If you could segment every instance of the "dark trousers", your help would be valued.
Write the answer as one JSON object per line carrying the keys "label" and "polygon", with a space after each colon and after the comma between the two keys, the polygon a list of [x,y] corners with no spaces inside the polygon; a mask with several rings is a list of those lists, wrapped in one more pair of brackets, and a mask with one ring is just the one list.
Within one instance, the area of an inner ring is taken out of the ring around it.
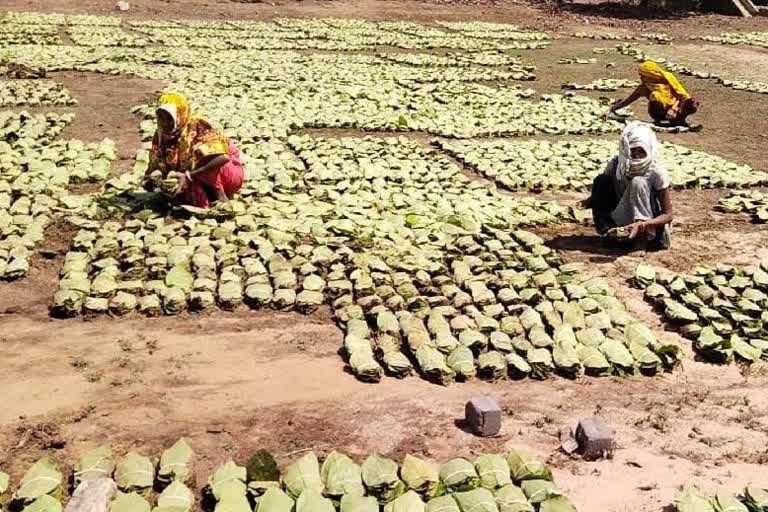
{"label": "dark trousers", "polygon": [[600,174],[594,179],[589,204],[592,210],[593,218],[597,232],[602,235],[615,225],[611,215],[617,206],[620,199],[617,193],[613,177],[606,174]]}

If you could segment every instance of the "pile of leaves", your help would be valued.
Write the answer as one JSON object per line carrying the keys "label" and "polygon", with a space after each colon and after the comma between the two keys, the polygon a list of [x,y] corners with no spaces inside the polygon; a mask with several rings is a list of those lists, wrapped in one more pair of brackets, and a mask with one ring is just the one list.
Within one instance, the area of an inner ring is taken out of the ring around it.
{"label": "pile of leaves", "polygon": [[580,65],[589,64],[595,64],[598,62],[597,58],[590,58],[586,59],[584,58],[568,57],[566,58],[562,58],[558,60],[558,64],[568,65],[569,64],[582,64]]}
{"label": "pile of leaves", "polygon": [[500,23],[480,22],[438,22],[437,24],[450,30],[475,38],[501,40],[510,40],[537,41],[544,42],[548,41],[549,37],[546,33],[530,31],[519,26]]}
{"label": "pile of leaves", "polygon": [[675,507],[678,512],[716,512],[720,511],[739,512],[760,512],[768,508],[768,490],[752,485],[747,485],[740,496],[725,490],[720,490],[710,497],[693,486],[683,485],[678,490],[675,496]]}
{"label": "pile of leaves", "polygon": [[768,32],[739,32],[735,33],[722,33],[717,36],[703,36],[693,37],[691,38],[711,42],[717,42],[723,44],[729,44],[733,45],[738,44],[744,44],[764,48],[768,48]]}
{"label": "pile of leaves", "polygon": [[113,46],[124,47],[142,47],[148,44],[147,40],[125,32],[121,27],[112,27],[76,25],[68,28],[68,32],[75,44],[85,46],[109,47]]}
{"label": "pile of leaves", "polygon": [[56,25],[28,25],[5,23],[0,23],[0,47],[7,45],[29,45],[33,44],[40,45],[54,45],[63,44],[58,32]]}
{"label": "pile of leaves", "polygon": [[77,101],[71,97],[70,93],[63,85],[51,80],[25,79],[2,80],[2,89],[0,89],[0,106],[9,107],[26,106],[30,107],[45,106],[67,106],[76,105]]}
{"label": "pile of leaves", "polygon": [[624,79],[597,79],[588,84],[567,83],[562,85],[562,89],[577,90],[589,90],[606,91],[610,92],[618,90],[620,88],[634,88],[638,86],[640,82]]}
{"label": "pile of leaves", "polygon": [[224,49],[296,49],[357,50],[372,49],[378,46],[388,46],[406,49],[418,49],[447,48],[457,50],[481,51],[543,48],[548,44],[548,36],[509,25],[489,36],[486,31],[475,31],[445,30],[405,21],[388,21],[376,22],[360,20],[312,19],[292,19],[280,18],[270,22],[181,22],[171,27],[137,22],[133,27],[136,31],[146,35],[150,42],[170,46],[214,47]]}
{"label": "pile of leaves", "polygon": [[37,114],[0,112],[0,279],[17,279],[25,276],[30,268],[31,251],[43,240],[46,227],[58,212],[65,211],[78,206],[82,200],[69,194],[69,188],[74,184],[104,181],[110,173],[111,161],[116,158],[114,143],[110,139],[98,144],[86,144],[79,140],[59,141],[52,140],[74,117],[70,114]]}
{"label": "pile of leaves", "polygon": [[[0,60],[40,67],[49,71],[73,70],[137,76],[170,82],[172,88],[184,92],[213,123],[241,141],[250,138],[284,137],[297,128],[357,128],[373,131],[423,131],[449,137],[617,132],[621,124],[604,118],[601,103],[590,98],[553,95],[536,98],[534,91],[514,85],[510,81],[534,79],[532,66],[523,65],[506,51],[548,43],[547,35],[511,25],[445,23],[436,28],[410,22],[368,22],[360,20],[278,19],[268,22],[187,21],[154,23],[138,21],[132,23],[132,34],[109,22],[82,24],[50,17],[28,14],[3,18],[4,27],[53,27],[52,22],[66,23],[76,46],[52,46],[36,40],[34,44],[0,45]],[[387,52],[377,55],[343,54],[303,54],[281,50],[301,49],[344,50],[372,49],[383,46],[412,50],[453,49],[453,53],[443,57]],[[221,62],[221,50],[234,50],[234,58]],[[132,48],[149,43],[160,48]]]}
{"label": "pile of leaves", "polygon": [[572,37],[587,39],[611,41],[628,41],[644,39],[660,44],[667,44],[672,42],[674,38],[665,33],[643,33],[638,36],[628,34],[606,33],[602,33],[598,34],[594,33],[577,32],[572,34]]}
{"label": "pile of leaves", "polygon": [[645,290],[645,297],[661,311],[669,324],[678,328],[682,335],[692,340],[694,349],[706,360],[717,363],[728,363],[736,359],[741,362],[752,363],[768,357],[768,318],[765,313],[765,308],[768,303],[768,263],[764,262],[759,265],[738,267],[720,264],[713,268],[697,267],[691,274],[680,274],[646,265],[637,266],[633,281],[635,285]]}
{"label": "pile of leaves", "polygon": [[[436,144],[483,176],[494,181],[497,185],[509,190],[589,190],[595,176],[604,171],[608,163],[617,153],[616,143],[608,140],[532,141],[501,140],[467,141],[436,140]],[[768,183],[768,173],[755,170],[747,165],[730,162],[720,157],[674,144],[663,142],[660,147],[659,160],[667,168],[673,188],[739,188],[760,186]]]}
{"label": "pile of leaves", "polygon": [[754,191],[733,191],[726,197],[720,199],[715,209],[728,213],[747,213],[751,214],[754,222],[759,223],[764,223],[768,222],[768,194],[760,191],[752,190]]}
{"label": "pile of leaves", "polygon": [[443,56],[428,54],[394,53],[381,52],[380,56],[390,61],[417,66],[425,66],[430,68],[439,67],[449,67],[470,68],[473,64],[498,67],[505,66],[505,71],[497,71],[484,75],[472,75],[463,79],[470,81],[474,79],[493,80],[535,80],[534,67],[521,65],[519,58],[496,52],[484,52],[469,56],[458,54],[450,54]]}
{"label": "pile of leaves", "polygon": [[576,38],[597,40],[614,41],[625,41],[636,40],[635,36],[627,34],[609,33],[596,33],[576,32],[570,35]]}

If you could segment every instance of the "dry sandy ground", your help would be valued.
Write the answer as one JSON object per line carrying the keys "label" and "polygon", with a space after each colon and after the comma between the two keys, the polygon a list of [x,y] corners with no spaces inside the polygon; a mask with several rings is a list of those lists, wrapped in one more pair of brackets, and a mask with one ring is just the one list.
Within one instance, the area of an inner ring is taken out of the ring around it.
{"label": "dry sandy ground", "polygon": [[[673,373],[649,380],[593,379],[460,384],[444,389],[415,377],[400,381],[388,378],[376,385],[362,384],[346,373],[338,351],[342,337],[325,310],[309,316],[246,311],[157,319],[52,321],[46,314],[59,266],[73,232],[64,225],[51,228],[28,279],[0,285],[0,351],[3,355],[0,376],[0,465],[18,480],[27,466],[44,452],[70,464],[87,447],[106,442],[120,452],[132,449],[154,456],[180,436],[187,436],[198,454],[197,481],[201,487],[214,466],[231,456],[242,462],[257,447],[271,449],[283,464],[308,447],[324,454],[336,448],[357,457],[375,451],[400,458],[407,452],[441,459],[526,445],[547,456],[555,467],[557,481],[583,512],[659,511],[670,504],[677,484],[692,483],[710,492],[722,487],[735,491],[751,480],[768,487],[768,404],[766,368],[717,367],[696,361],[687,342],[663,328],[657,315],[625,281],[641,259],[679,269],[720,261],[744,263],[767,257],[766,232],[743,217],[719,215],[711,210],[723,191],[685,191],[674,194],[678,215],[674,250],[651,255],[618,253],[594,248],[588,227],[565,226],[539,231],[570,260],[589,261],[593,272],[609,277],[633,313],[687,349],[684,364]],[[512,3],[496,9],[439,6],[397,2],[292,2],[285,5],[135,0],[130,15],[188,15],[252,17],[318,15],[422,19],[493,19],[546,27],[565,23],[572,18],[547,19],[538,11]],[[754,113],[768,111],[768,96],[733,91],[704,80],[685,80],[705,105],[698,119],[706,125],[704,133],[663,137],[766,169],[764,151],[768,120]],[[109,136],[118,142],[124,170],[139,143],[130,107],[149,100],[161,84],[141,80],[70,73],[56,76],[79,98],[78,117],[65,135],[94,141]],[[562,40],[546,51],[521,52],[538,66],[539,81],[529,84],[540,92],[555,92],[563,82],[632,76],[635,63],[616,54],[598,55],[598,65],[562,66],[555,62],[563,56],[590,56],[594,46],[613,46],[610,42]],[[618,449],[613,460],[586,462],[559,454],[558,429],[597,411],[616,429]],[[456,426],[466,400],[481,392],[495,395],[506,412],[500,437],[477,439]],[[736,75],[753,76],[768,64],[765,52],[738,47],[717,47],[719,62]],[[722,27],[754,29],[757,23],[705,16],[694,20],[643,22],[643,27],[671,32],[688,28],[713,33]],[[4,1],[3,8],[112,13],[112,1]],[[694,63],[697,46],[680,44],[680,61]],[[666,56],[678,56],[678,46],[653,47]],[[563,201],[576,201],[577,194],[557,196]]]}
{"label": "dry sandy ground", "polygon": [[[453,5],[440,5],[441,0],[416,1],[408,0],[151,0],[131,0],[129,12],[118,13],[113,0],[3,0],[1,10],[50,11],[66,13],[85,13],[107,15],[119,14],[125,17],[152,18],[266,19],[283,16],[290,17],[339,17],[384,20],[402,19],[429,22],[437,20],[472,20],[521,24],[527,26],[560,30],[566,33],[579,32],[619,32],[626,31],[663,32],[673,35],[710,34],[728,30],[765,30],[765,18],[743,19],[719,15],[670,14],[632,9],[626,9],[617,17],[596,0],[587,0],[583,2],[564,2],[563,10],[557,13],[545,8],[537,9],[524,2],[504,0],[444,1]],[[459,5],[463,3],[475,3],[480,5]]]}

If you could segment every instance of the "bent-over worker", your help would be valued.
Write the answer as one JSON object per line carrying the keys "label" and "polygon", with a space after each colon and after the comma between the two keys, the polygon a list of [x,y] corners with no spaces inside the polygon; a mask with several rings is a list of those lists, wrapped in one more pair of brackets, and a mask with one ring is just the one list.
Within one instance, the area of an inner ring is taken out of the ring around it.
{"label": "bent-over worker", "polygon": [[156,111],[157,121],[157,128],[153,138],[149,165],[145,175],[144,184],[145,188],[151,188],[150,174],[159,170],[164,179],[171,173],[175,173],[179,183],[173,195],[174,199],[180,203],[206,209],[214,201],[226,201],[239,191],[243,184],[245,175],[238,148],[231,141],[215,130],[209,122],[200,116],[191,114],[189,104],[183,95],[176,93],[164,93],[159,98]]}
{"label": "bent-over worker", "polygon": [[633,103],[642,97],[648,98],[648,113],[657,124],[667,122],[672,126],[687,126],[687,117],[697,112],[700,104],[698,100],[690,95],[673,74],[666,71],[653,61],[647,61],[639,66],[638,71],[642,82],[626,99],[618,101],[611,106],[610,114]]}
{"label": "bent-over worker", "polygon": [[668,249],[671,243],[669,232],[669,228],[673,218],[673,209],[670,188],[670,180],[666,168],[657,161],[658,151],[658,142],[655,134],[648,124],[637,121],[633,121],[626,126],[620,138],[618,155],[612,158],[603,173],[594,179],[591,197],[584,202],[585,206],[592,209],[596,229],[600,235],[605,236],[614,228],[623,226],[628,233],[629,239],[644,242],[650,242],[649,249]]}

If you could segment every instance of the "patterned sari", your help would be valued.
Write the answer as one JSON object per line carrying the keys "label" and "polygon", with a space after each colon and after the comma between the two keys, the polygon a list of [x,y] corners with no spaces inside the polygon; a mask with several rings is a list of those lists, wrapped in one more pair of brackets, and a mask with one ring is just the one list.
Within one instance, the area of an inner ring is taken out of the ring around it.
{"label": "patterned sari", "polygon": [[157,109],[167,113],[174,121],[173,131],[169,134],[163,134],[159,128],[154,134],[149,165],[146,176],[158,169],[165,178],[171,172],[186,173],[198,168],[211,158],[220,155],[226,155],[231,161],[218,169],[195,175],[192,181],[184,192],[184,203],[204,208],[217,198],[217,191],[223,191],[229,197],[239,191],[244,179],[244,170],[239,158],[239,152],[232,142],[213,128],[209,122],[200,116],[191,114],[188,102],[183,95],[175,93],[167,93],[160,96]]}

